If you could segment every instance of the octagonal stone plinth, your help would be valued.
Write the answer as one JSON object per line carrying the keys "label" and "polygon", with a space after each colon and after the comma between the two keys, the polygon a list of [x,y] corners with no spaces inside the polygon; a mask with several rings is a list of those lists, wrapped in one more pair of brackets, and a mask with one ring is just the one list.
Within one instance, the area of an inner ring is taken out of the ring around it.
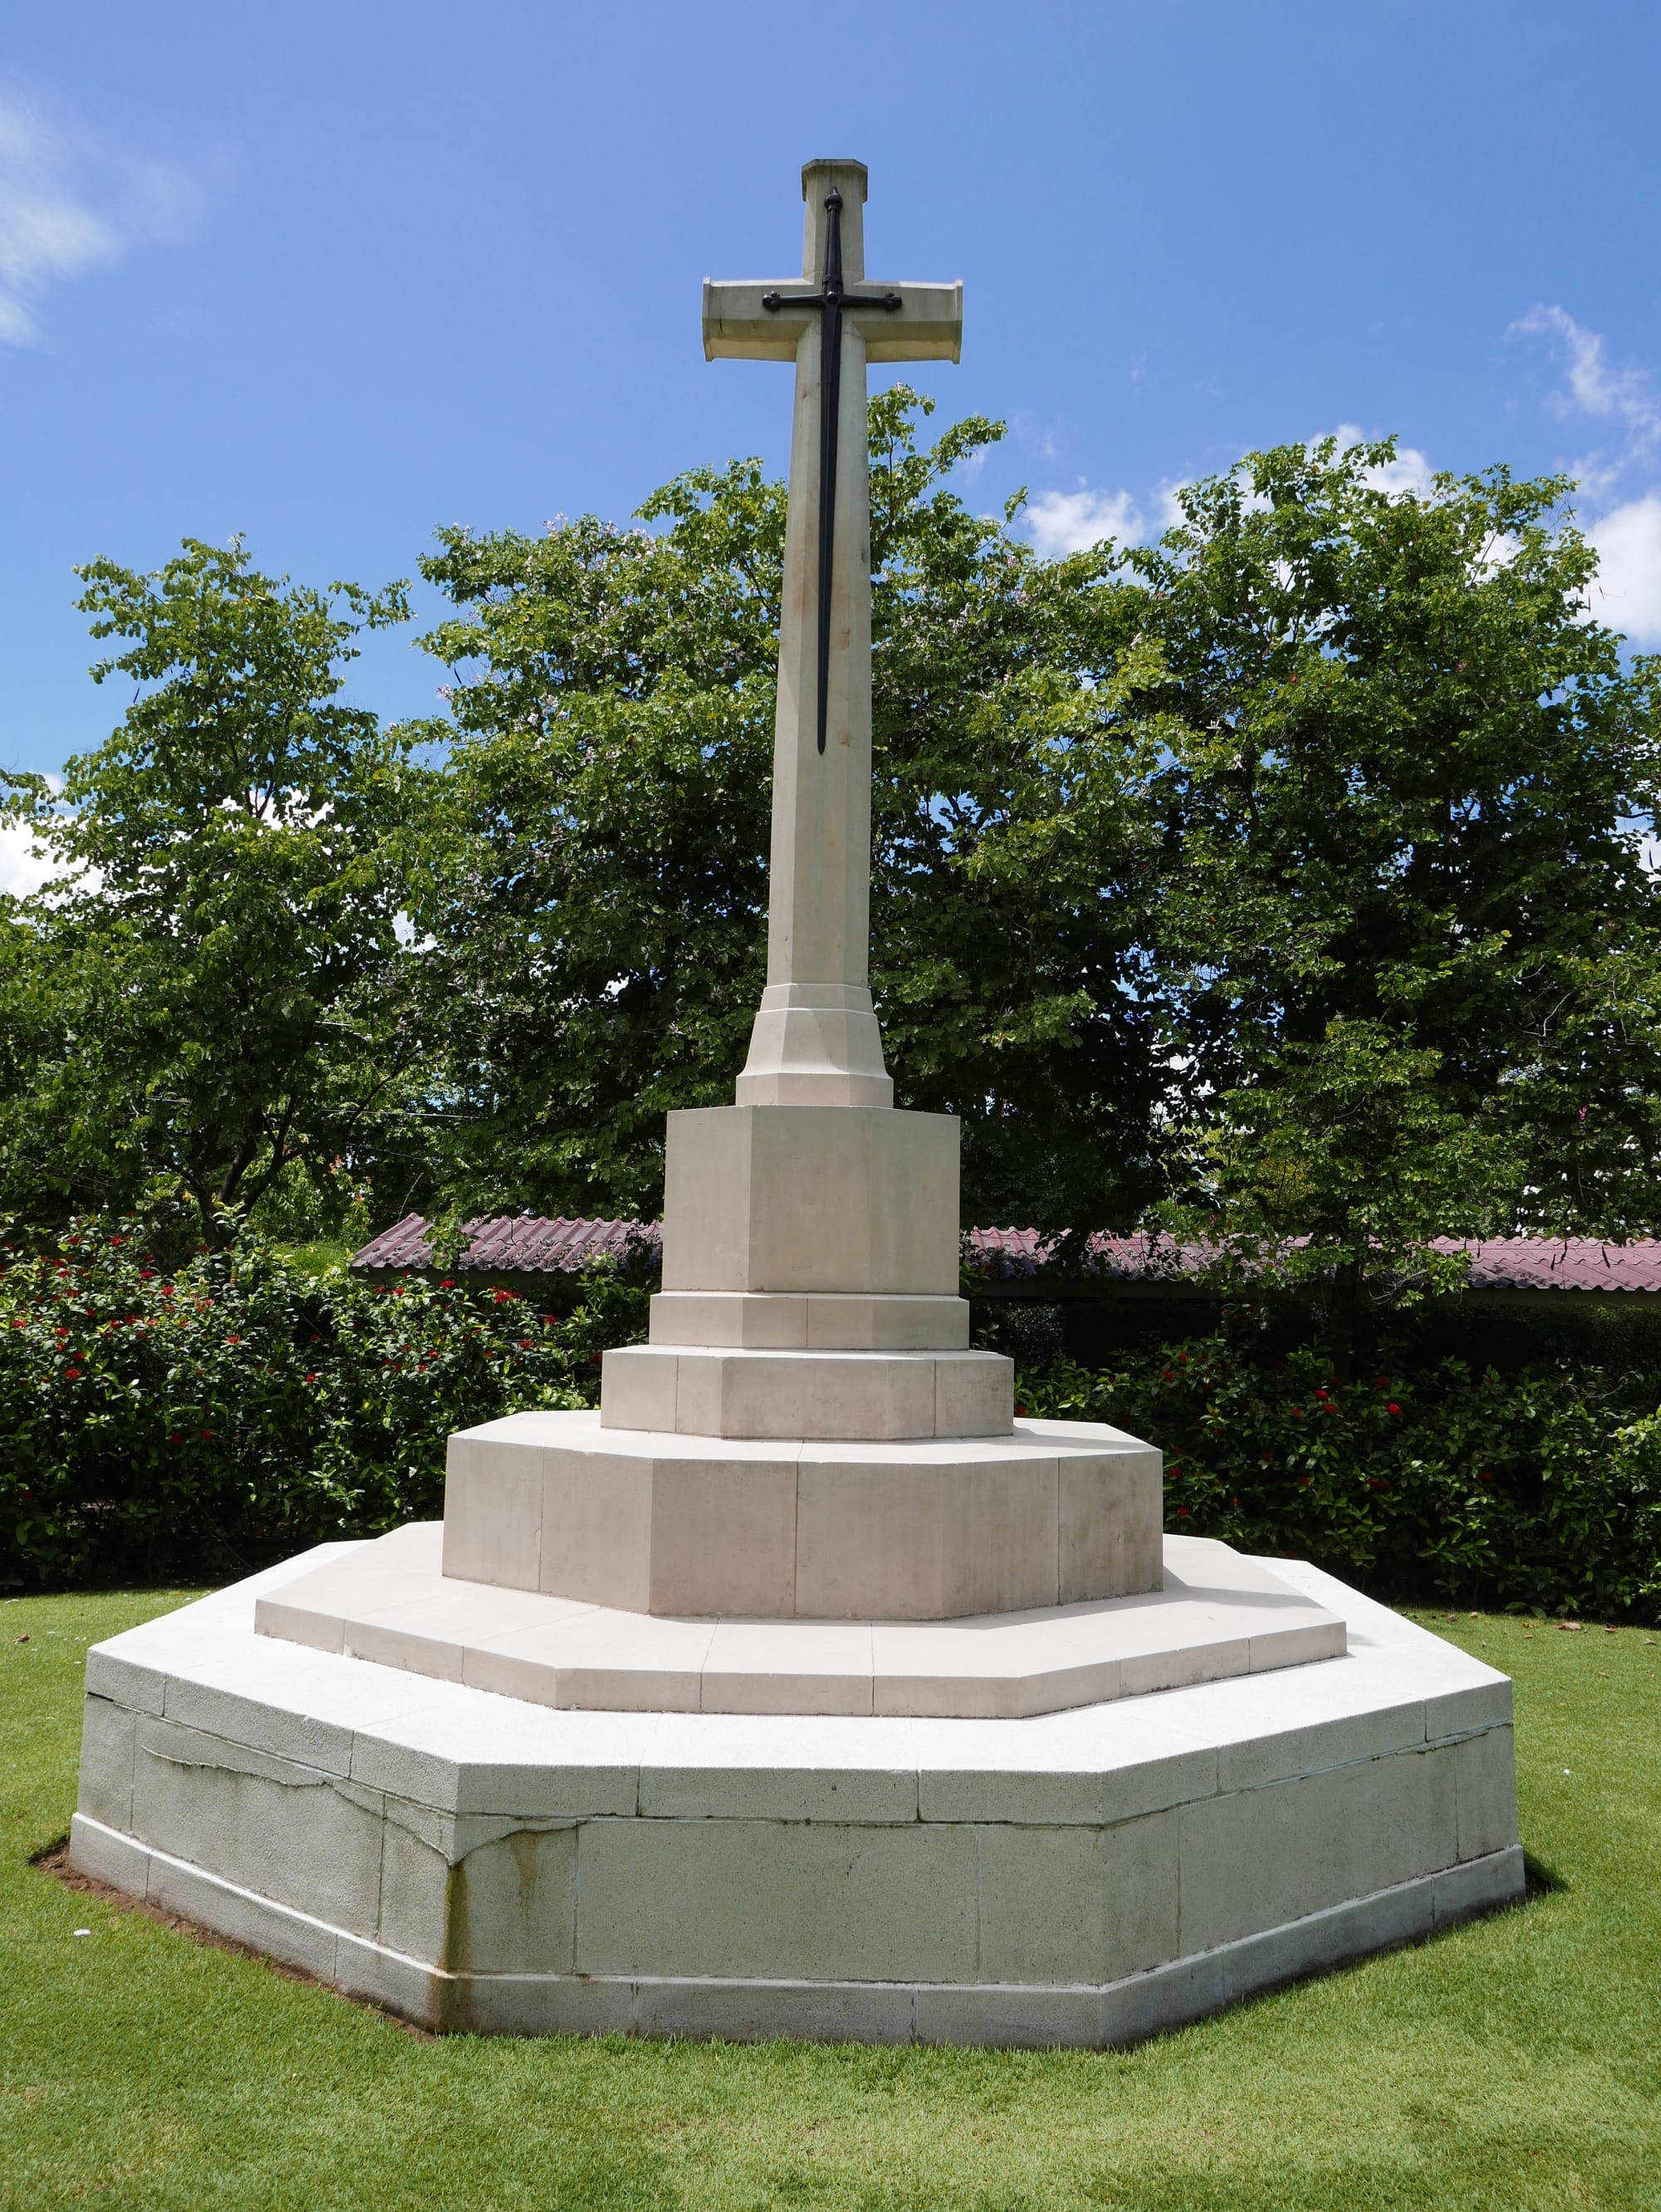
{"label": "octagonal stone plinth", "polygon": [[1121,1596],[1160,1587],[1163,1468],[1158,1451],[1106,1425],[1024,1420],[1005,1437],[873,1443],[705,1437],[603,1427],[596,1413],[525,1413],[459,1433],[450,1439],[443,1562],[446,1575],[640,1613],[815,1620],[933,1620]]}
{"label": "octagonal stone plinth", "polygon": [[382,1663],[255,1633],[256,1606],[283,1603],[297,1582],[378,1547],[331,1546],[118,1636],[90,1651],[74,1863],[82,1872],[433,2027],[521,2033],[555,2030],[1034,2045],[1126,2043],[1368,1950],[1424,1936],[1521,1893],[1508,1682],[1467,1654],[1296,1562],[1260,1563],[1349,1630],[1347,1656],[1029,1718],[933,1719],[561,1710],[414,1672],[389,1639]]}

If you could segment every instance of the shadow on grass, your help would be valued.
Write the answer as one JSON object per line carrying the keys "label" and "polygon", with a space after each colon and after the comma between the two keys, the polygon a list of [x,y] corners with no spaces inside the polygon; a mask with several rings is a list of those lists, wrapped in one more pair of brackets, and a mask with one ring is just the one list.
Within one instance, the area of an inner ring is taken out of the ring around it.
{"label": "shadow on grass", "polygon": [[1538,1897],[1569,1892],[1573,1887],[1568,1880],[1547,1862],[1538,1857],[1525,1847],[1524,1852],[1525,1879],[1525,1901]]}

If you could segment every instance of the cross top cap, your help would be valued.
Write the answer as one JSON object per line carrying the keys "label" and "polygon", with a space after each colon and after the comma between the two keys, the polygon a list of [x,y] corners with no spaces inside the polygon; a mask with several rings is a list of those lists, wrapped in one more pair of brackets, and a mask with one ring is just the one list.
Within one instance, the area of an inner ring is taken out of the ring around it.
{"label": "cross top cap", "polygon": [[803,199],[810,200],[816,187],[826,193],[835,191],[862,204],[868,197],[868,169],[866,164],[851,158],[820,157],[804,163],[802,172]]}

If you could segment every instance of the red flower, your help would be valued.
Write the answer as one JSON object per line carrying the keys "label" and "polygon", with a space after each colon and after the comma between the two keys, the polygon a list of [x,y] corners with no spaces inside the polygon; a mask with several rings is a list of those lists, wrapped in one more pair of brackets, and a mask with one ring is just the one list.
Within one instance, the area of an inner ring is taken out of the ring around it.
{"label": "red flower", "polygon": [[229,1334],[226,1340],[227,1346],[239,1346],[241,1341],[240,1336],[234,1334]]}
{"label": "red flower", "polygon": [[1161,1379],[1167,1382],[1173,1382],[1175,1378],[1173,1372],[1168,1368],[1162,1371]]}
{"label": "red flower", "polygon": [[455,1287],[454,1279],[447,1277],[440,1279],[439,1287],[446,1289]]}
{"label": "red flower", "polygon": [[1289,1408],[1289,1412],[1292,1417],[1300,1419],[1304,1417],[1304,1408],[1299,1406],[1294,1406]]}
{"label": "red flower", "polygon": [[183,1440],[182,1431],[173,1431],[169,1435],[169,1442],[171,1445],[176,1447],[182,1443]]}
{"label": "red flower", "polygon": [[1381,1374],[1375,1377],[1375,1388],[1388,1389],[1390,1379],[1387,1375]]}
{"label": "red flower", "polygon": [[1177,1508],[1177,1517],[1191,1517],[1191,1510],[1185,1505],[1181,1505]]}
{"label": "red flower", "polygon": [[518,1348],[527,1351],[532,1348],[533,1340],[528,1338],[516,1340]]}
{"label": "red flower", "polygon": [[204,1427],[199,1431],[199,1439],[205,1442],[213,1440],[215,1433],[212,1429]]}
{"label": "red flower", "polygon": [[79,1367],[70,1366],[64,1370],[66,1380],[73,1381],[82,1379],[82,1371]]}
{"label": "red flower", "polygon": [[304,1384],[309,1385],[317,1382],[318,1378],[318,1374],[314,1371],[305,1375],[303,1378]]}
{"label": "red flower", "polygon": [[118,1235],[109,1240],[112,1249],[119,1247],[124,1243],[125,1240]]}
{"label": "red flower", "polygon": [[1369,1477],[1367,1480],[1368,1487],[1376,1492],[1389,1490],[1390,1485],[1385,1479],[1379,1477]]}
{"label": "red flower", "polygon": [[155,1271],[150,1269],[142,1269],[140,1273],[140,1279],[146,1281],[154,1279]]}
{"label": "red flower", "polygon": [[1237,1496],[1232,1496],[1230,1499],[1231,1506],[1237,1508],[1240,1505],[1240,1498]]}
{"label": "red flower", "polygon": [[24,1328],[27,1324],[25,1320],[21,1318],[14,1318],[9,1325],[14,1328]]}
{"label": "red flower", "polygon": [[[1016,1405],[1014,1409],[1015,1418],[1026,1418],[1028,1414],[1028,1408],[1023,1405]],[[552,1320],[552,1316],[549,1318]]]}
{"label": "red flower", "polygon": [[1313,1478],[1306,1474],[1300,1480],[1300,1487],[1305,1489],[1312,1486]]}
{"label": "red flower", "polygon": [[1392,1401],[1387,1404],[1386,1410],[1388,1414],[1394,1416],[1399,1415],[1401,1409],[1399,1404]]}

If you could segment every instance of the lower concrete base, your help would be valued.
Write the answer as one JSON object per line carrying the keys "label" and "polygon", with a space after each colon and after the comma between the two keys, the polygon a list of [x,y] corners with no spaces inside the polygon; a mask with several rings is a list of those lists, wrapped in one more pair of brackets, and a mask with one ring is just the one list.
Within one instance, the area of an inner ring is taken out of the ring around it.
{"label": "lower concrete base", "polygon": [[1521,1850],[1512,1848],[1106,1984],[903,1983],[444,1971],[295,1911],[76,1815],[71,1852],[78,1870],[438,2032],[652,2035],[1044,2047],[1128,2045],[1268,1990],[1440,1931],[1516,1899],[1522,1889]]}
{"label": "lower concrete base", "polygon": [[1124,2043],[1521,1896],[1507,1680],[1304,1565],[1276,1562],[1276,1572],[1348,1624],[1346,1656],[1034,1718],[1004,1721],[561,1711],[253,1634],[256,1599],[350,1547],[331,1547],[98,1646],[89,1654],[81,1796],[71,1852],[81,1869],[431,2027],[507,2033],[558,2029],[1047,2045]]}

